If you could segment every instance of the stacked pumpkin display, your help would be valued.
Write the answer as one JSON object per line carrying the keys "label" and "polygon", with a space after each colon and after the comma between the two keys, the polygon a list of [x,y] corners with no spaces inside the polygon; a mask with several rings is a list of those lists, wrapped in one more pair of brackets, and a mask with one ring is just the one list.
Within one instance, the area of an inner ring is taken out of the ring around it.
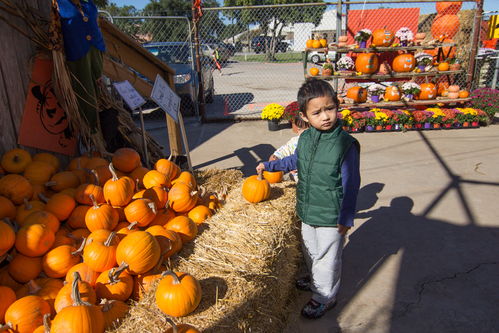
{"label": "stacked pumpkin display", "polygon": [[14,149],[4,154],[1,161],[3,176],[0,180],[0,230],[0,258],[10,261],[0,271],[0,323],[18,332],[44,331],[43,324],[44,314],[51,318],[52,332],[101,332],[117,323],[128,311],[126,300],[139,298],[151,288],[153,282],[159,280],[156,296],[157,306],[166,314],[172,316],[184,316],[195,310],[201,300],[201,289],[198,281],[187,273],[166,271],[162,273],[162,265],[171,256],[180,251],[183,245],[196,237],[198,226],[222,206],[216,195],[199,195],[196,180],[190,172],[182,172],[177,165],[166,159],[159,159],[152,170],[142,167],[139,154],[134,150],[123,147],[113,154],[112,163],[99,156],[84,156],[73,159],[65,171],[59,171],[60,163],[54,155],[44,153],[31,156],[26,150]]}

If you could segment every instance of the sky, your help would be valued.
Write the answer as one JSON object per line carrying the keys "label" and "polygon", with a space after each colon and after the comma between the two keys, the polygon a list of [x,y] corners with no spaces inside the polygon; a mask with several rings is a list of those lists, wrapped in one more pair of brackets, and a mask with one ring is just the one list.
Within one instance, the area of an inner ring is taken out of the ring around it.
{"label": "sky", "polygon": [[[111,0],[108,2],[112,2],[115,3],[119,6],[128,5],[132,5],[136,8],[138,9],[142,9],[144,8],[146,4],[150,2],[150,0]],[[499,10],[499,1],[497,0],[485,0],[484,3],[484,10],[487,11],[495,11]],[[218,0],[219,4],[223,4],[223,0]]]}

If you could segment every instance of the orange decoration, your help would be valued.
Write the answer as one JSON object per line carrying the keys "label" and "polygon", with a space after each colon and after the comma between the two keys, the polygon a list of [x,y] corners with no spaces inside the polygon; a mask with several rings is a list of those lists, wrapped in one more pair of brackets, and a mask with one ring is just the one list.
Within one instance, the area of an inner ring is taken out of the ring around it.
{"label": "orange decoration", "polygon": [[367,99],[367,89],[363,88],[359,86],[355,86],[348,89],[347,92],[346,97],[352,99],[354,102],[358,103],[362,103],[366,101]]}
{"label": "orange decoration", "polygon": [[379,61],[377,55],[374,53],[362,53],[357,56],[355,63],[356,71],[366,74],[371,74],[377,72],[379,67]]}
{"label": "orange decoration", "polygon": [[435,99],[437,95],[437,89],[434,83],[424,83],[420,85],[421,87],[421,91],[419,95],[419,99],[422,100],[426,100]]}
{"label": "orange decoration", "polygon": [[393,32],[389,30],[385,29],[377,29],[372,32],[372,44],[373,44],[378,47],[381,46],[383,47],[387,47],[391,46],[394,40],[395,36]]}

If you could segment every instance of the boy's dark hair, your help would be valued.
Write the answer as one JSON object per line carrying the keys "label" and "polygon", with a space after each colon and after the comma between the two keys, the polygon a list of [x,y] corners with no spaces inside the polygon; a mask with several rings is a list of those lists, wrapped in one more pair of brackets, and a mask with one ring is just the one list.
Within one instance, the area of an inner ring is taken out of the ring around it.
{"label": "boy's dark hair", "polygon": [[310,79],[305,82],[300,88],[298,92],[297,100],[299,105],[300,110],[306,117],[306,109],[308,102],[312,99],[320,97],[331,97],[333,101],[337,108],[339,107],[339,102],[336,93],[329,83],[323,80],[315,79]]}
{"label": "boy's dark hair", "polygon": [[293,118],[293,120],[294,124],[300,129],[307,129],[309,127],[309,123],[305,121],[298,115]]}

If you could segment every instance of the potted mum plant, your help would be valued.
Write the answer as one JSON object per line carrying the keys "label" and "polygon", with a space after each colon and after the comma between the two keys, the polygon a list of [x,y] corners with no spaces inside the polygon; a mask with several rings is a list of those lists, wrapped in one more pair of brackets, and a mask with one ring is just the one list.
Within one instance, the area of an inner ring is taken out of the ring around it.
{"label": "potted mum plant", "polygon": [[395,36],[399,39],[401,47],[402,46],[408,46],[409,42],[411,42],[414,40],[414,36],[412,31],[407,27],[401,27],[395,34]]}
{"label": "potted mum plant", "polygon": [[352,58],[348,56],[343,56],[336,62],[336,66],[339,71],[348,71],[353,69],[355,65],[355,64]]}
{"label": "potted mum plant", "polygon": [[354,40],[358,42],[360,48],[366,48],[367,42],[369,40],[372,35],[372,31],[368,29],[363,29],[359,31],[358,31],[354,37]]}
{"label": "potted mum plant", "polygon": [[430,54],[422,52],[418,52],[420,53],[416,53],[414,57],[415,57],[417,68],[422,72],[424,72],[430,69],[431,69],[432,64],[433,62],[433,58]]}
{"label": "potted mum plant", "polygon": [[376,84],[371,84],[367,89],[370,95],[371,100],[376,103],[379,102],[380,98],[379,97],[385,93],[385,88],[383,85],[375,83]]}
{"label": "potted mum plant", "polygon": [[404,99],[408,101],[413,100],[414,96],[419,94],[421,90],[421,88],[417,83],[413,82],[405,82],[401,87],[402,91],[404,95]]}
{"label": "potted mum plant", "polygon": [[364,119],[365,125],[365,130],[368,132],[374,131],[375,127],[375,122],[376,124],[374,112],[370,111],[365,111],[363,112],[362,113],[362,118]]}
{"label": "potted mum plant", "polygon": [[261,119],[267,119],[268,121],[268,129],[271,131],[277,131],[279,122],[282,117],[284,113],[285,108],[283,106],[276,103],[271,103],[264,107],[261,114]]}
{"label": "potted mum plant", "polygon": [[322,71],[322,76],[331,76],[333,74],[334,68],[333,64],[329,63],[325,63],[323,66]]}

